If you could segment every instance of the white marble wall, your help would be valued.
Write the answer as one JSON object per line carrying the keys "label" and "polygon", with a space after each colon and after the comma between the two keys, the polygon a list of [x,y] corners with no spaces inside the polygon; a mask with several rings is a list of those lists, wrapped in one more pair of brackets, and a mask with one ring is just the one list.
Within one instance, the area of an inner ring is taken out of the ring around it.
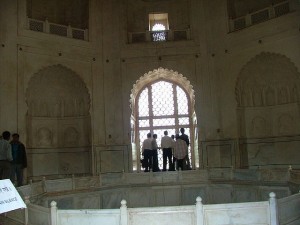
{"label": "white marble wall", "polygon": [[[153,3],[153,10],[170,10],[170,26],[183,27],[188,26],[191,31],[191,40],[187,41],[159,43],[127,44],[127,34],[129,27],[136,31],[145,28],[139,19],[136,25],[131,15],[132,11],[137,18],[146,17],[150,7],[143,0],[134,5],[131,1],[90,1],[89,26],[89,41],[78,40],[27,30],[26,25],[26,0],[15,1],[3,0],[1,4],[0,25],[0,78],[0,129],[20,133],[21,139],[29,148],[35,142],[27,115],[29,108],[26,95],[32,77],[41,70],[57,64],[72,71],[81,81],[90,97],[89,110],[90,121],[82,129],[78,119],[73,127],[83,130],[84,134],[90,137],[90,142],[84,145],[88,148],[73,149],[65,154],[59,154],[66,149],[57,148],[43,149],[29,149],[29,177],[35,177],[76,173],[91,173],[123,171],[131,171],[130,138],[130,117],[129,96],[134,83],[144,74],[160,67],[174,70],[184,75],[191,83],[195,91],[195,108],[198,119],[200,167],[222,167],[232,166],[237,167],[260,164],[299,164],[293,159],[300,158],[296,151],[299,147],[298,141],[294,141],[299,134],[299,116],[298,101],[281,102],[270,114],[270,108],[264,107],[254,110],[238,106],[236,90],[239,78],[256,74],[268,77],[272,75],[271,67],[265,65],[276,55],[284,61],[276,61],[277,67],[283,69],[276,76],[277,83],[281,84],[286,70],[295,77],[293,84],[299,81],[300,53],[296,51],[299,41],[299,7],[296,3],[293,12],[237,32],[229,33],[226,3],[217,0],[209,1],[185,0],[170,5],[166,2]],[[253,127],[259,128],[253,120],[255,116],[259,118],[267,116],[272,130],[252,133]],[[275,140],[266,147],[258,140],[275,136],[279,138],[286,135],[294,137],[280,143]],[[249,70],[253,61],[262,55],[267,56],[258,65],[255,71]],[[246,146],[239,146],[239,138],[247,138]],[[283,111],[289,115],[280,120]],[[255,155],[261,147],[264,154]],[[66,91],[72,85],[66,83]]]}

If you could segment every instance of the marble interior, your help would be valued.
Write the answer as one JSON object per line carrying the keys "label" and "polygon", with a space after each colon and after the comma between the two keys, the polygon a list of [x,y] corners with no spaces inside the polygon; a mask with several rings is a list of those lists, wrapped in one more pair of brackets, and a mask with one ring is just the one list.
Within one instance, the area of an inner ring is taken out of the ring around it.
{"label": "marble interior", "polygon": [[[24,197],[30,195],[33,205],[29,224],[35,224],[34,217],[38,219],[37,224],[50,224],[49,203],[55,199],[61,209],[77,209],[81,208],[114,209],[119,208],[121,199],[126,198],[129,207],[175,206],[195,204],[195,198],[200,195],[206,204],[266,201],[270,192],[276,193],[279,199],[285,199],[299,191],[299,177],[296,171],[300,168],[299,160],[300,134],[299,106],[300,94],[300,65],[299,38],[300,5],[298,0],[255,1],[183,0],[174,1],[146,0],[117,0],[113,1],[85,0],[72,1],[2,0],[0,10],[0,129],[19,133],[21,141],[27,146],[28,166],[25,172],[25,186],[20,189]],[[137,124],[136,120],[137,102],[140,91],[148,84],[163,80],[180,85],[186,94],[189,102],[191,153],[192,171],[145,174],[141,172]],[[154,42],[149,25],[149,14],[162,13],[168,16],[168,27],[166,41]],[[286,201],[282,200],[280,219],[286,224],[295,225],[299,220],[294,210],[286,219]],[[140,223],[140,218],[132,219],[133,224]],[[117,221],[114,213],[112,224]],[[219,220],[210,222],[217,225]],[[297,210],[297,200],[293,206]],[[260,224],[269,224],[266,220]]]}
{"label": "marble interior", "polygon": [[[297,0],[252,2],[231,0],[221,3],[217,1],[180,0],[175,2],[139,0],[115,1],[80,0],[75,2],[71,1],[3,0],[1,4],[0,93],[0,129],[19,133],[21,140],[27,146],[28,162],[26,180],[41,180],[43,176],[50,178],[66,177],[72,174],[79,175],[115,172],[132,172],[140,170],[135,126],[130,121],[135,115],[136,99],[140,90],[149,83],[161,79],[180,84],[188,96],[192,113],[191,137],[192,149],[191,162],[194,168],[255,168],[259,166],[285,168],[291,164],[294,168],[299,167],[299,72],[299,54],[297,50],[299,37],[298,25],[300,8]],[[168,19],[168,38],[166,42],[153,42],[149,35],[149,13],[162,12]]]}

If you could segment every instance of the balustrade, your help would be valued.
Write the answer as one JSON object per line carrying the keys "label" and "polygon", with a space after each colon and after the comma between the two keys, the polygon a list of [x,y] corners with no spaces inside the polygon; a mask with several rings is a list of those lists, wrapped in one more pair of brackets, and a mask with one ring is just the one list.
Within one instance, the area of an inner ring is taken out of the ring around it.
{"label": "balustrade", "polygon": [[190,30],[188,29],[185,29],[181,30],[171,30],[155,31],[135,32],[129,32],[128,35],[128,42],[131,43],[136,43],[151,42],[155,42],[174,41],[179,41],[190,40]]}
{"label": "balustrade", "polygon": [[34,19],[30,18],[27,18],[27,23],[28,27],[26,27],[30,30],[40,32],[52,34],[61,36],[75,39],[88,41],[88,29],[82,29],[71,27],[70,25],[68,26],[63,25],[49,22],[47,19],[44,21]]}
{"label": "balustrade", "polygon": [[230,32],[236,31],[265,21],[268,20],[287,14],[293,10],[294,8],[294,1],[296,0],[288,0],[278,3],[279,4],[274,4],[266,8],[253,12],[250,13],[244,16],[232,19],[229,19],[229,26]]}

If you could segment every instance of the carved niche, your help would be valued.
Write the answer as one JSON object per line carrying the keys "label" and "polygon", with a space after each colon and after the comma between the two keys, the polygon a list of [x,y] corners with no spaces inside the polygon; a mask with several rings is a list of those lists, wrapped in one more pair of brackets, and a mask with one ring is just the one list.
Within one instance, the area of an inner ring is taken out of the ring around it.
{"label": "carved niche", "polygon": [[39,129],[38,128],[37,135],[38,145],[41,147],[52,147],[53,139],[53,134],[50,129],[46,128],[47,127],[43,127]]}
{"label": "carved niche", "polygon": [[89,111],[90,107],[90,98],[89,93],[85,85],[76,73],[61,65],[54,65],[41,70],[32,77],[29,82],[26,94],[26,100],[28,107],[28,111],[27,115],[28,119],[28,128],[29,138],[28,142],[30,147],[39,148],[43,148],[52,147],[56,148],[63,147],[69,147],[88,146],[89,144],[88,138],[84,138],[90,134],[90,115]]}
{"label": "carved niche", "polygon": [[[263,52],[252,59],[242,68],[237,81],[235,90],[238,109],[239,127],[244,127],[245,129],[239,131],[241,137],[261,137],[282,135],[288,133],[290,134],[295,131],[293,128],[295,122],[292,118],[299,113],[298,107],[296,107],[299,97],[300,76],[298,71],[294,64],[284,55]],[[288,113],[282,115],[282,111],[288,111]],[[272,126],[272,123],[276,123],[277,120],[277,125]]]}
{"label": "carved niche", "polygon": [[76,73],[60,65],[55,65],[42,70],[32,77],[28,86],[27,93],[28,115],[35,117],[73,117],[89,115],[89,108],[90,102],[88,90]]}
{"label": "carved niche", "polygon": [[260,117],[255,117],[252,121],[251,126],[252,124],[251,130],[252,132],[250,133],[254,136],[264,136],[268,134],[267,127],[267,123],[265,119],[266,118]]}
{"label": "carved niche", "polygon": [[286,135],[293,134],[294,132],[294,120],[292,116],[288,114],[282,114],[278,119],[278,130],[280,135]]}

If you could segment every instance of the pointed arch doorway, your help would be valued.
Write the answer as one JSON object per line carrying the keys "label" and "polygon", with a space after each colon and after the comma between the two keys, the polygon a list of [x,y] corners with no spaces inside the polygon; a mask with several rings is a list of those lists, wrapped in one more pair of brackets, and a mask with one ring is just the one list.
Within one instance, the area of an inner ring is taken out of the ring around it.
{"label": "pointed arch doorway", "polygon": [[[132,112],[131,118],[132,140],[132,159],[133,171],[140,171],[141,169],[140,159],[142,158],[142,143],[149,132],[158,136],[157,141],[159,147],[165,130],[168,131],[169,136],[179,133],[180,128],[184,128],[186,134],[190,137],[189,155],[190,161],[193,169],[199,167],[199,161],[197,133],[197,121],[196,114],[194,109],[195,99],[193,87],[185,77],[177,72],[162,68],[160,68],[144,74],[133,86],[130,100]],[[159,166],[162,170],[162,150],[158,151]]]}

